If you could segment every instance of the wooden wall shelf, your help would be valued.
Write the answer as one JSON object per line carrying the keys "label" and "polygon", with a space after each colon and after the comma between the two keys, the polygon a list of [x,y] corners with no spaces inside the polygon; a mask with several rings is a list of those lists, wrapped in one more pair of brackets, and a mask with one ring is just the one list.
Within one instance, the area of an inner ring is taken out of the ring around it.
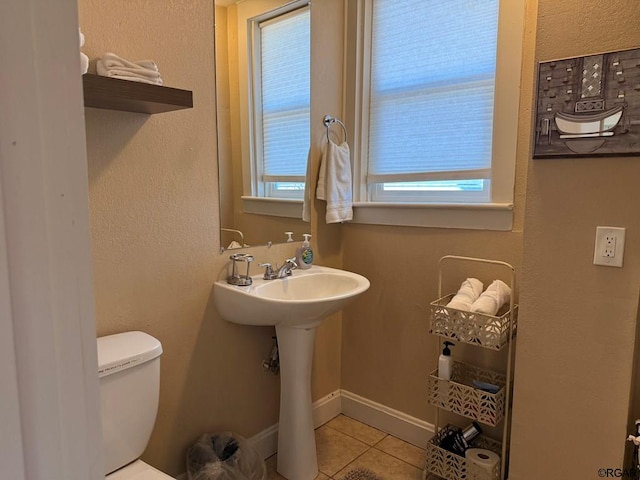
{"label": "wooden wall shelf", "polygon": [[84,101],[85,107],[89,107],[152,114],[188,108],[193,108],[193,100],[191,91],[118,79],[91,74],[83,74]]}

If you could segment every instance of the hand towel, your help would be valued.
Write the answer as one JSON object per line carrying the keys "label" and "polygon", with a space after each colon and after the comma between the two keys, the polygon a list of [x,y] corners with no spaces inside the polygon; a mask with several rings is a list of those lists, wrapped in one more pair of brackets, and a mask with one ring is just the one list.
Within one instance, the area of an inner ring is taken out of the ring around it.
{"label": "hand towel", "polygon": [[316,193],[316,197],[327,201],[326,218],[326,224],[348,221],[353,218],[352,199],[352,178],[349,145],[345,142],[339,145],[328,139],[325,145],[321,159],[320,171]]}
{"label": "hand towel", "polygon": [[101,56],[101,60],[102,60],[105,67],[110,68],[114,67],[116,68],[120,68],[124,67],[129,68],[142,68],[155,71],[158,71],[158,67],[152,60],[130,61],[123,58],[115,54],[110,52],[106,52]]}
{"label": "hand towel", "polygon": [[85,37],[83,33],[82,34],[80,27],[79,30],[79,43],[80,47],[83,47],[85,43]]}
{"label": "hand towel", "polygon": [[482,292],[483,288],[483,283],[479,280],[475,278],[467,278],[461,285],[457,293],[446,306],[447,307],[454,308],[460,310],[469,311],[473,303],[478,299]]}
{"label": "hand towel", "polygon": [[312,176],[311,153],[311,146],[308,155],[307,162],[305,184],[304,196],[303,201],[303,205],[302,220],[306,222],[310,222],[311,220],[310,216],[311,208],[311,196]]}
{"label": "hand towel", "polygon": [[490,285],[471,306],[470,311],[472,312],[490,315],[495,315],[502,306],[510,300],[511,291],[510,287],[500,280],[495,280]]}
{"label": "hand towel", "polygon": [[162,77],[153,78],[134,74],[136,73],[126,74],[115,73],[106,68],[101,60],[97,60],[96,67],[98,75],[125,80],[151,84],[158,85],[163,85]]}
{"label": "hand towel", "polygon": [[89,65],[89,60],[88,56],[81,52],[80,53],[81,74],[83,74],[87,73]]}
{"label": "hand towel", "polygon": [[320,200],[326,200],[325,188],[326,166],[327,162],[325,161],[326,155],[326,151],[328,147],[328,143],[322,143],[321,154],[319,169],[319,173],[316,188],[316,198]]}

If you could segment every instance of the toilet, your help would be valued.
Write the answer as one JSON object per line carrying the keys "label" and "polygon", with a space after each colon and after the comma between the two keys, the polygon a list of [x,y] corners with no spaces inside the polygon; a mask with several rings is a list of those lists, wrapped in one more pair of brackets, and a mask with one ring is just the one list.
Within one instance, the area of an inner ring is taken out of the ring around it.
{"label": "toilet", "polygon": [[132,331],[98,338],[97,343],[105,467],[106,480],[171,480],[171,477],[147,464],[139,459],[146,447],[153,429],[158,409],[159,394],[161,342],[144,332]]}

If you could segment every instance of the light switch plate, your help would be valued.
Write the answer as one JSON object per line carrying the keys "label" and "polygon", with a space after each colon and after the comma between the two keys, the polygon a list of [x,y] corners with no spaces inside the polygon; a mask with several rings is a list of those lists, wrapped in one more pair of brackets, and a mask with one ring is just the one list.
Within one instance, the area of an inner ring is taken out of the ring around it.
{"label": "light switch plate", "polygon": [[596,235],[594,253],[594,264],[599,265],[615,267],[623,267],[623,262],[625,238],[626,229],[622,227],[597,226],[596,231]]}

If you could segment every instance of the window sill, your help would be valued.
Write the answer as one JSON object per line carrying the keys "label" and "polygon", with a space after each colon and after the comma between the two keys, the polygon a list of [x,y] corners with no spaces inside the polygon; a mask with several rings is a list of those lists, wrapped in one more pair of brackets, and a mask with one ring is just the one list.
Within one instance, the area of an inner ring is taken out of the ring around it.
{"label": "window sill", "polygon": [[[474,204],[423,204],[357,202],[353,204],[354,218],[350,223],[384,225],[483,230],[506,231],[511,231],[513,222],[513,204],[509,203]],[[261,197],[242,196],[243,211],[247,213],[301,219],[303,201],[298,199],[288,199]]]}
{"label": "window sill", "polygon": [[256,214],[283,217],[294,218],[301,219],[303,202],[301,199],[289,199],[262,197],[242,196],[242,205],[244,213]]}
{"label": "window sill", "polygon": [[370,203],[359,202],[354,204],[354,217],[351,223],[387,225],[463,229],[511,231],[513,223],[513,204],[509,203],[474,204],[426,204]]}

